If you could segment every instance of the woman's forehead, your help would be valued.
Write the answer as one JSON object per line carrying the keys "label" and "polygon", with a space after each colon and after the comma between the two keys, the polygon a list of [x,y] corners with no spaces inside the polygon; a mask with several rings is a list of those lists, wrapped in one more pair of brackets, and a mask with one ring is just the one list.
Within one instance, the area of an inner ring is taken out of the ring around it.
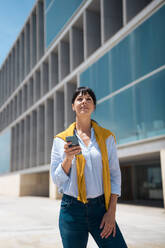
{"label": "woman's forehead", "polygon": [[89,93],[87,92],[80,92],[77,96],[77,97],[80,96],[90,96],[91,97]]}

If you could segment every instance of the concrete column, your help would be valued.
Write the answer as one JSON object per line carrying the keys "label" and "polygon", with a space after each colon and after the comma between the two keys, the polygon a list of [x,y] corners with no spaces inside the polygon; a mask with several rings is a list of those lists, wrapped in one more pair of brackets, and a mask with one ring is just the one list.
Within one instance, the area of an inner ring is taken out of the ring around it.
{"label": "concrete column", "polygon": [[11,130],[11,153],[10,168],[10,172],[13,172],[14,170],[14,127],[12,127]]}
{"label": "concrete column", "polygon": [[41,66],[41,96],[45,95],[49,90],[49,71],[48,66],[49,68],[48,62],[43,62]]}
{"label": "concrete column", "polygon": [[3,65],[3,104],[5,101],[5,67]]}
{"label": "concrete column", "polygon": [[30,78],[30,79],[27,85],[28,97],[28,109],[33,103],[33,78]]}
{"label": "concrete column", "polygon": [[70,71],[74,70],[82,61],[83,63],[84,57],[84,53],[83,36],[83,30],[73,27],[70,30]]}
{"label": "concrete column", "polygon": [[16,64],[15,57],[15,46],[13,49],[13,55],[12,66],[13,76],[12,74],[13,87],[13,91],[14,91],[16,87],[15,78],[15,72],[16,74],[15,69],[15,62]]}
{"label": "concrete column", "polygon": [[12,83],[11,82],[12,77],[11,76],[11,54],[10,52],[9,59],[9,96],[10,96],[12,91],[11,88],[12,84],[11,86]]}
{"label": "concrete column", "polygon": [[23,87],[22,92],[22,110],[23,112],[26,111],[27,107],[27,85],[26,83]]}
{"label": "concrete column", "polygon": [[17,114],[18,116],[17,112],[18,114],[17,101],[18,95],[15,95],[14,99],[15,103],[15,119],[17,119]]}
{"label": "concrete column", "polygon": [[21,121],[20,130],[20,168],[21,170],[24,169],[24,158],[25,150],[24,152],[25,142],[24,138],[25,136],[25,132],[24,127],[25,129],[24,125],[25,127],[24,123],[24,120]]}
{"label": "concrete column", "polygon": [[29,87],[30,95],[30,106],[33,104],[34,100],[34,90],[33,92],[34,88],[34,87],[33,83],[34,84],[33,80],[33,76],[30,80],[30,89]]}
{"label": "concrete column", "polygon": [[21,149],[22,141],[21,142],[22,136],[22,126],[20,121],[18,124],[19,128],[18,133],[19,131],[18,140],[18,148],[19,146],[18,151],[18,170],[21,170],[22,169],[21,162],[22,153]]}
{"label": "concrete column", "polygon": [[16,126],[14,126],[13,129],[13,143],[12,141],[13,145],[12,153],[13,151],[12,159],[13,163],[12,168],[13,166],[13,171],[16,171],[16,158],[17,148],[16,144],[17,138]]}
{"label": "concrete column", "polygon": [[5,81],[5,102],[7,99],[7,64],[5,62],[5,68],[4,66],[5,70],[5,75],[4,73],[5,78],[4,83]]}
{"label": "concrete column", "polygon": [[56,93],[55,91],[54,98],[54,133],[55,135],[60,132],[64,130],[64,92],[57,91]]}
{"label": "concrete column", "polygon": [[43,1],[38,1],[37,7],[36,10],[36,14],[37,20],[36,18],[37,27],[36,25],[37,41],[37,60],[39,60],[42,56],[44,52],[44,12]]}
{"label": "concrete column", "polygon": [[28,22],[25,27],[25,75],[27,75],[29,73],[30,69],[30,26],[29,22]]}
{"label": "concrete column", "polygon": [[51,151],[52,145],[54,134],[54,108],[53,110],[54,104],[53,99],[47,99],[46,103],[45,104],[45,163],[47,164],[51,163],[50,162]]}
{"label": "concrete column", "polygon": [[18,51],[17,44],[16,42],[15,47],[15,65],[14,63],[15,67],[15,90],[17,88],[18,84],[18,73],[17,75],[18,67],[18,57],[17,53],[18,55],[17,49]]}
{"label": "concrete column", "polygon": [[15,121],[14,120],[14,99],[12,99],[11,104],[11,122]]}
{"label": "concrete column", "polygon": [[84,15],[84,57],[86,58],[92,54],[97,48],[99,48],[101,44],[101,40],[100,15],[99,13],[89,10],[85,10]]}
{"label": "concrete column", "polygon": [[33,83],[34,91],[34,102],[35,102],[40,99],[41,95],[41,81],[40,70],[39,70],[35,72],[34,77],[34,85]]}
{"label": "concrete column", "polygon": [[30,123],[30,167],[33,167],[37,165],[37,111],[33,111],[31,114]]}
{"label": "concrete column", "polygon": [[6,88],[7,100],[9,96],[9,57],[6,61]]}
{"label": "concrete column", "polygon": [[24,152],[25,150],[24,157],[25,155],[24,159],[24,163],[25,167],[23,168],[29,168],[30,166],[30,116],[28,116],[30,115],[26,116],[25,121],[25,133],[24,140],[25,148]]}
{"label": "concrete column", "polygon": [[10,110],[9,117],[10,115],[9,123],[12,123],[12,106],[13,102],[12,104],[13,101],[10,101],[9,107],[10,105]]}
{"label": "concrete column", "polygon": [[52,89],[56,84],[57,86],[58,80],[58,56],[55,52],[51,52],[51,53],[49,57],[49,89]]}
{"label": "concrete column", "polygon": [[65,117],[64,128],[67,128],[69,125],[70,124],[74,121],[75,121],[75,114],[72,109],[72,96],[76,89],[76,84],[72,83],[68,83],[66,84],[65,85],[64,98],[65,106],[64,104],[65,108],[64,106],[65,113]]}
{"label": "concrete column", "polygon": [[59,44],[58,50],[59,58],[59,82],[62,81],[63,78],[68,75],[70,71],[69,54],[69,43],[64,41],[61,41]]}
{"label": "concrete column", "polygon": [[31,52],[30,57],[30,64],[31,66],[30,65],[31,69],[32,69],[36,63],[37,54],[36,49],[36,41],[37,43],[36,36],[36,9],[32,14],[30,18],[30,48],[31,46],[30,54]]}
{"label": "concrete column", "polygon": [[21,93],[19,90],[17,97],[17,118],[21,113],[21,105],[22,107],[21,102],[22,104],[21,97]]}
{"label": "concrete column", "polygon": [[16,124],[16,134],[15,139],[16,143],[14,144],[16,144],[15,157],[15,169],[16,171],[19,170],[19,124]]}
{"label": "concrete column", "polygon": [[45,108],[44,110],[44,105],[40,105],[38,108],[37,113],[37,165],[44,165],[45,161],[45,136],[44,132],[45,132],[44,112]]}
{"label": "concrete column", "polygon": [[9,125],[9,103],[7,106],[7,125]]}
{"label": "concrete column", "polygon": [[23,103],[22,94],[22,89],[20,89],[20,116],[23,112],[23,108],[22,110]]}
{"label": "concrete column", "polygon": [[17,87],[20,83],[20,40],[18,40],[16,45],[17,47],[17,72],[16,70],[17,76]]}
{"label": "concrete column", "polygon": [[7,100],[9,96],[9,58],[7,58],[6,63],[6,69],[7,73],[6,77],[7,91]]}
{"label": "concrete column", "polygon": [[114,35],[122,26],[122,21],[123,23],[122,16],[122,1],[110,0],[101,0],[101,38],[102,44]]}
{"label": "concrete column", "polygon": [[165,149],[162,149],[160,152],[160,156],[161,168],[162,182],[163,195],[164,207],[165,209]]}
{"label": "concrete column", "polygon": [[25,49],[24,42],[25,44],[24,35],[24,31],[23,31],[20,38],[20,81],[22,82],[24,78],[25,74]]}

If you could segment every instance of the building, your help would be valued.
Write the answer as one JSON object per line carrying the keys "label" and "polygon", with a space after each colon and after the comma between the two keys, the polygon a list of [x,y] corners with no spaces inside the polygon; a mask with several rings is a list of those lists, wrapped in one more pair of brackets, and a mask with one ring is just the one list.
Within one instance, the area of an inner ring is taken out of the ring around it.
{"label": "building", "polygon": [[161,0],[78,0],[71,1],[65,0],[38,0],[35,5],[0,69],[0,194],[29,195],[42,195],[54,198],[58,197],[57,189],[50,179],[49,172],[50,155],[54,135],[64,129],[75,119],[71,107],[71,100],[72,94],[76,87],[86,85],[94,89],[98,100],[96,110],[92,117],[115,133],[117,140],[119,156],[122,174],[122,192],[121,201],[140,202],[162,206],[165,205],[165,60],[165,2]]}

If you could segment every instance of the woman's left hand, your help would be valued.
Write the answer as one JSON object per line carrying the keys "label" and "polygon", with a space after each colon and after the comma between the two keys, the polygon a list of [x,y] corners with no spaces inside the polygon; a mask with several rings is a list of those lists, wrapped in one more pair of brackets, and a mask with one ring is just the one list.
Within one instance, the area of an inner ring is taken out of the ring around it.
{"label": "woman's left hand", "polygon": [[104,215],[100,226],[100,230],[102,227],[103,229],[100,235],[102,239],[103,237],[108,238],[111,234],[113,231],[113,237],[115,237],[116,233],[115,215],[115,211],[110,211],[112,212],[107,211]]}

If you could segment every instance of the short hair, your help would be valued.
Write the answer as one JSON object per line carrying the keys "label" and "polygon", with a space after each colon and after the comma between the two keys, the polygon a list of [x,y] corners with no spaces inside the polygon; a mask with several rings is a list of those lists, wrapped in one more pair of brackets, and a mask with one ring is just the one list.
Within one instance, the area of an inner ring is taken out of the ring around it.
{"label": "short hair", "polygon": [[78,87],[74,93],[72,97],[72,103],[73,105],[76,98],[79,94],[86,95],[88,93],[91,97],[93,100],[95,106],[96,108],[96,98],[95,94],[91,88],[87,87]]}

